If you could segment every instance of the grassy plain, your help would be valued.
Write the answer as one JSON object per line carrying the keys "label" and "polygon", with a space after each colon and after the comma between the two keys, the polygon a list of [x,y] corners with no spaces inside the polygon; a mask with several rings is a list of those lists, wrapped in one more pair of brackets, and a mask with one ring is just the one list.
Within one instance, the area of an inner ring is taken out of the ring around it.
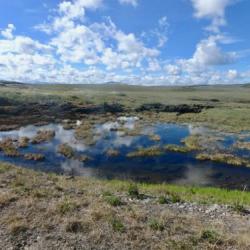
{"label": "grassy plain", "polygon": [[250,130],[250,85],[224,86],[207,86],[185,87],[145,87],[114,84],[108,85],[4,85],[0,86],[0,98],[7,98],[11,100],[23,102],[55,102],[62,103],[69,102],[82,105],[90,104],[117,103],[124,105],[127,112],[131,112],[142,104],[149,103],[161,103],[166,105],[191,104],[213,105],[215,108],[203,110],[201,113],[189,113],[178,116],[174,113],[169,113],[149,114],[146,112],[142,115],[146,115],[168,122],[181,122],[200,123],[223,130],[236,132],[244,130]]}

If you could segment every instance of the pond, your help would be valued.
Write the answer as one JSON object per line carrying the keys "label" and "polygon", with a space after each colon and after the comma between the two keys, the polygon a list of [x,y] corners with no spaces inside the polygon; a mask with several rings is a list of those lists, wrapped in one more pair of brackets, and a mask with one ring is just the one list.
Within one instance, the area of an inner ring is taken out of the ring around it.
{"label": "pond", "polygon": [[[191,135],[201,134],[207,138],[217,138],[211,147],[211,140],[203,140],[208,151],[212,149],[224,152],[228,151],[246,159],[250,159],[250,150],[233,148],[234,143],[239,140],[246,142],[250,142],[250,137],[248,133],[237,134],[229,134],[218,132],[202,127],[196,127],[189,125],[168,124],[166,123],[146,124],[138,134],[126,133],[124,131],[134,131],[138,118],[136,117],[121,117],[114,121],[95,125],[93,133],[94,143],[85,143],[84,139],[76,139],[74,129],[64,129],[62,125],[58,124],[51,124],[44,126],[27,126],[14,131],[0,132],[0,142],[10,138],[17,140],[22,137],[34,138],[38,131],[47,130],[51,130],[55,131],[55,136],[48,141],[35,144],[29,143],[25,148],[19,148],[20,156],[14,157],[6,156],[3,151],[0,151],[0,161],[4,161],[28,168],[50,172],[55,172],[61,174],[67,174],[87,176],[98,178],[113,179],[123,179],[143,182],[158,183],[169,183],[202,186],[210,186],[241,189],[250,187],[250,168],[243,166],[234,166],[229,164],[210,161],[201,161],[196,159],[196,151],[182,152],[163,151],[164,153],[157,155],[138,157],[128,157],[128,154],[142,148],[146,148],[154,146],[161,148],[170,144],[179,145],[183,145],[183,140]],[[77,156],[88,156],[88,161],[80,161],[77,157],[69,159],[58,153],[58,147],[65,143],[71,147]],[[27,160],[23,156],[28,153],[37,153],[45,155],[44,161]],[[82,126],[79,120],[75,126]],[[114,153],[113,155],[108,153],[111,149]]]}

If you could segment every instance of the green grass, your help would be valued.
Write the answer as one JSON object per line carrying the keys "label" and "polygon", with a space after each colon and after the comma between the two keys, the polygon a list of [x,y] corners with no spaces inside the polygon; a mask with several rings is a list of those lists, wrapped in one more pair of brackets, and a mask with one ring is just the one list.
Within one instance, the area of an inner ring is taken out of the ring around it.
{"label": "green grass", "polygon": [[[204,203],[205,204],[224,204],[233,205],[236,201],[240,201],[244,205],[250,206],[250,192],[243,191],[239,190],[231,190],[209,187],[193,187],[176,185],[164,184],[151,184],[141,183],[135,184],[140,191],[140,193],[162,196],[163,195],[174,196],[178,196],[178,200],[184,201]],[[130,182],[115,180],[105,181],[106,186],[109,190],[126,191],[131,186]]]}

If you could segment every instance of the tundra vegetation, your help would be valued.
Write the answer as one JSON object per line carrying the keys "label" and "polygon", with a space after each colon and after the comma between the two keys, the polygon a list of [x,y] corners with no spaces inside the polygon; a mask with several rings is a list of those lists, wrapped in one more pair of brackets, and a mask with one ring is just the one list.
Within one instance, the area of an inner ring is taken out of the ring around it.
{"label": "tundra vegetation", "polygon": [[63,144],[59,145],[59,146],[57,150],[57,152],[65,157],[70,159],[74,157],[75,155],[74,149],[69,145],[67,144]]}
{"label": "tundra vegetation", "polygon": [[225,153],[214,153],[210,154],[206,153],[201,153],[196,156],[196,159],[203,161],[208,160],[217,162],[224,163],[237,166],[243,166],[250,167],[250,161],[246,159],[239,157],[236,156],[231,154]]}
{"label": "tundra vegetation", "polygon": [[171,145],[165,145],[164,149],[167,151],[169,151],[181,153],[186,153],[191,151],[192,150],[188,147],[187,146],[173,145],[169,144]]}
{"label": "tundra vegetation", "polygon": [[[118,113],[133,115],[135,114],[149,121],[157,121],[200,124],[201,123],[220,130],[232,132],[237,132],[250,129],[250,116],[249,112],[250,102],[249,98],[250,94],[250,85],[224,86],[160,87],[145,87],[121,85],[77,85],[72,88],[72,85],[28,85],[2,84],[0,95],[0,126],[2,130],[11,129],[24,125],[35,124],[40,124],[48,122],[62,121],[66,119],[75,121],[81,118],[94,116],[97,119],[104,119],[102,114],[112,116]],[[39,116],[36,114],[39,109]]]}
{"label": "tundra vegetation", "polygon": [[39,144],[44,142],[48,142],[49,141],[55,137],[55,131],[51,130],[40,130],[42,131],[38,131],[36,136],[33,139],[32,137],[31,143],[34,144]]}
{"label": "tundra vegetation", "polygon": [[163,152],[161,148],[156,146],[152,146],[154,147],[142,148],[140,148],[137,150],[133,152],[128,153],[127,156],[128,157],[132,158],[133,157],[146,157],[159,156],[163,154]]}
{"label": "tundra vegetation", "polygon": [[[0,163],[0,249],[81,249],[83,245],[90,249],[136,249],[250,249],[249,232],[249,219],[250,193],[246,191],[195,187],[161,184],[148,184],[111,180],[100,180],[84,177],[61,176],[54,174],[37,172],[7,164]],[[89,145],[95,144],[97,135],[94,125],[117,120],[117,116],[135,116],[141,118],[133,129],[121,128],[115,129],[126,136],[135,136],[145,133],[142,126],[158,122],[202,125],[225,132],[237,133],[250,130],[250,85],[226,86],[166,87],[145,87],[117,85],[51,85],[1,84],[0,99],[0,130],[4,131],[16,129],[26,125],[41,125],[51,123],[61,123],[66,128],[75,130],[75,136]],[[140,148],[134,152],[128,153],[127,157],[138,157],[159,156],[169,151],[179,153],[194,152],[199,161],[209,160],[240,166],[249,166],[249,161],[229,153],[222,153],[213,148],[208,153],[207,146],[221,139],[216,137],[205,138],[198,133],[183,139],[183,145],[171,145]],[[9,138],[0,141],[0,152],[7,156],[17,157],[21,156],[30,160],[42,160],[44,156],[37,154],[25,154],[21,155],[20,151],[30,145],[48,142],[55,137],[55,131],[38,131],[34,138],[20,138],[17,142]],[[58,152],[67,158],[74,159],[76,156],[73,148],[67,144],[59,145]],[[249,149],[249,143],[240,141],[233,146],[239,149]],[[105,153],[110,157],[117,156],[119,152],[110,149]],[[157,143],[160,139],[156,134],[149,134],[150,139]],[[89,160],[88,156],[82,155],[82,161]]]}

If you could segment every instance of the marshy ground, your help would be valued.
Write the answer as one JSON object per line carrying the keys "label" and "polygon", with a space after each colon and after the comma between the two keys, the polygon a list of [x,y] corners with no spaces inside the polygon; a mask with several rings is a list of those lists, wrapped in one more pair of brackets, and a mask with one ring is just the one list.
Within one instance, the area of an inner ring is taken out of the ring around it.
{"label": "marshy ground", "polygon": [[[0,149],[1,161],[7,161],[14,164],[57,174],[36,172],[4,163],[0,164],[0,249],[195,249],[250,249],[250,228],[249,219],[250,193],[249,195],[250,157],[249,145],[250,139],[250,86],[225,86],[176,87],[172,88],[113,85],[96,86],[92,85],[29,85],[1,84],[0,89],[0,128],[1,132]],[[152,184],[139,184],[143,183],[175,183],[180,185]],[[215,189],[210,186],[218,186],[238,190]],[[128,181],[109,180],[120,178]],[[140,180],[137,184],[128,180]],[[122,162],[130,162],[126,167]],[[197,185],[210,187],[193,187]]]}

